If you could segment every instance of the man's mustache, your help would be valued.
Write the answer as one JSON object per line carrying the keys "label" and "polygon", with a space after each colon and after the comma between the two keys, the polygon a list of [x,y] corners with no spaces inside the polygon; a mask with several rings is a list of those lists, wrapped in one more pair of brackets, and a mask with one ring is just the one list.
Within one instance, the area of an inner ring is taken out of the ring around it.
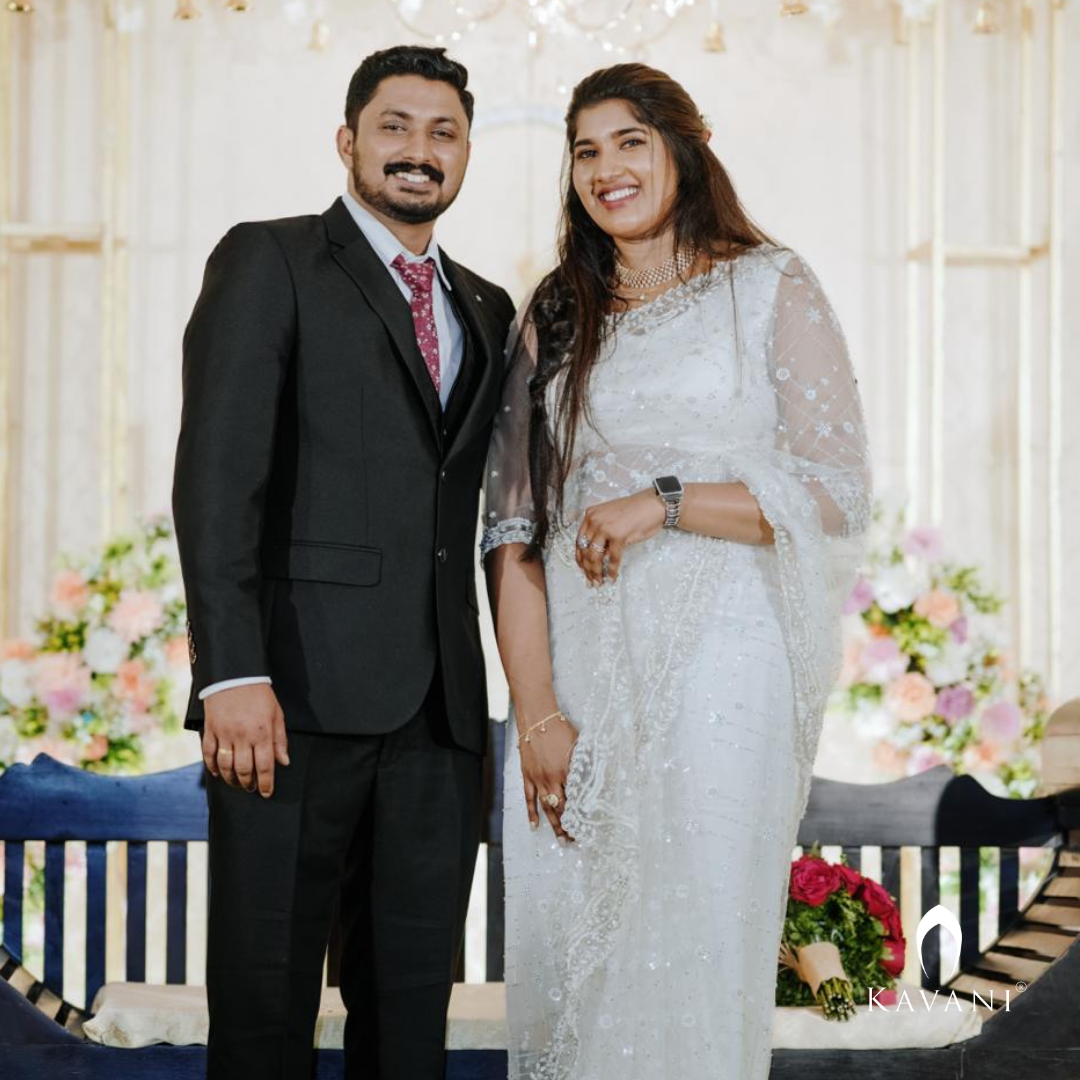
{"label": "man's mustache", "polygon": [[422,173],[440,185],[445,177],[444,173],[433,166],[426,164],[415,164],[404,162],[389,163],[384,168],[384,173],[388,176],[403,172],[418,172]]}

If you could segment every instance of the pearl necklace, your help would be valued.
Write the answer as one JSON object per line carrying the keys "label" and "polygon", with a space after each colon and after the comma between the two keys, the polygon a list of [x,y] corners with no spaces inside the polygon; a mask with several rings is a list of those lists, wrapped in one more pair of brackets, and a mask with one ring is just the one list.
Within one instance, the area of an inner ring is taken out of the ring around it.
{"label": "pearl necklace", "polygon": [[[637,269],[628,268],[615,257],[615,274],[618,285],[626,290],[645,290],[654,289],[666,284],[683,273],[693,265],[697,255],[694,249],[685,249],[675,253],[659,265]],[[639,295],[636,299],[645,300],[645,295]]]}

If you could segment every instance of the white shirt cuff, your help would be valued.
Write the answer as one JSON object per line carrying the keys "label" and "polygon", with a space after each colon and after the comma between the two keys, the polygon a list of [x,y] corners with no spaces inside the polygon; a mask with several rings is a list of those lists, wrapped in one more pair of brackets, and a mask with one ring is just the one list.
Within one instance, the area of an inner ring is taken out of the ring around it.
{"label": "white shirt cuff", "polygon": [[199,700],[203,700],[209,696],[220,691],[240,686],[264,683],[269,685],[272,681],[269,676],[252,676],[221,681],[211,684],[199,692],[198,696]]}

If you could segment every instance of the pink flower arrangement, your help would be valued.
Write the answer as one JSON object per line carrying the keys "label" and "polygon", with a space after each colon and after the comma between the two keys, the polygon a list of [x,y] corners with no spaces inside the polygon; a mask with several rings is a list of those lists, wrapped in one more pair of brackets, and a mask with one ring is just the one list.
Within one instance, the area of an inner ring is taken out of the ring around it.
{"label": "pink flower arrangement", "polygon": [[49,594],[49,614],[38,621],[35,635],[0,642],[0,717],[19,740],[12,747],[10,738],[0,753],[0,769],[44,751],[65,762],[100,771],[133,771],[141,765],[144,737],[153,730],[179,730],[179,720],[170,703],[174,695],[173,679],[178,668],[187,666],[184,604],[179,597],[179,572],[171,525],[166,519],[147,521],[138,536],[118,538],[80,565],[68,564],[55,575]]}
{"label": "pink flower arrangement", "polygon": [[829,704],[830,718],[857,717],[856,734],[880,741],[872,753],[877,766],[887,773],[904,776],[945,763],[958,772],[973,771],[996,794],[1031,797],[1037,785],[1038,748],[1050,707],[1036,673],[1014,671],[1007,661],[996,617],[1004,602],[982,587],[978,569],[945,560],[941,532],[932,528],[905,529],[899,516],[890,524],[877,509],[869,557],[844,607],[845,635],[840,679]]}

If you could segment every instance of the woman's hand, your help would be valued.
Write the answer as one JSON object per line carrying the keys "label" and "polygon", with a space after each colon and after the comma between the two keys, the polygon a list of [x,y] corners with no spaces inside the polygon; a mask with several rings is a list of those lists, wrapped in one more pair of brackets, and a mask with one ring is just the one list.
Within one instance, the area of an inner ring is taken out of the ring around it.
{"label": "woman's hand", "polygon": [[651,488],[634,494],[591,507],[585,512],[576,543],[576,560],[591,585],[601,585],[605,579],[614,582],[617,578],[625,547],[645,540],[660,532],[666,516],[663,502]]}
{"label": "woman's hand", "polygon": [[[531,828],[535,830],[540,824],[540,811],[546,816],[556,836],[569,841],[573,839],[562,829],[561,818],[566,805],[565,785],[572,751],[577,740],[577,731],[569,721],[557,717],[546,722],[544,732],[538,726],[529,733],[530,741],[519,738],[519,747],[526,805]],[[558,803],[544,797],[555,795]]]}

